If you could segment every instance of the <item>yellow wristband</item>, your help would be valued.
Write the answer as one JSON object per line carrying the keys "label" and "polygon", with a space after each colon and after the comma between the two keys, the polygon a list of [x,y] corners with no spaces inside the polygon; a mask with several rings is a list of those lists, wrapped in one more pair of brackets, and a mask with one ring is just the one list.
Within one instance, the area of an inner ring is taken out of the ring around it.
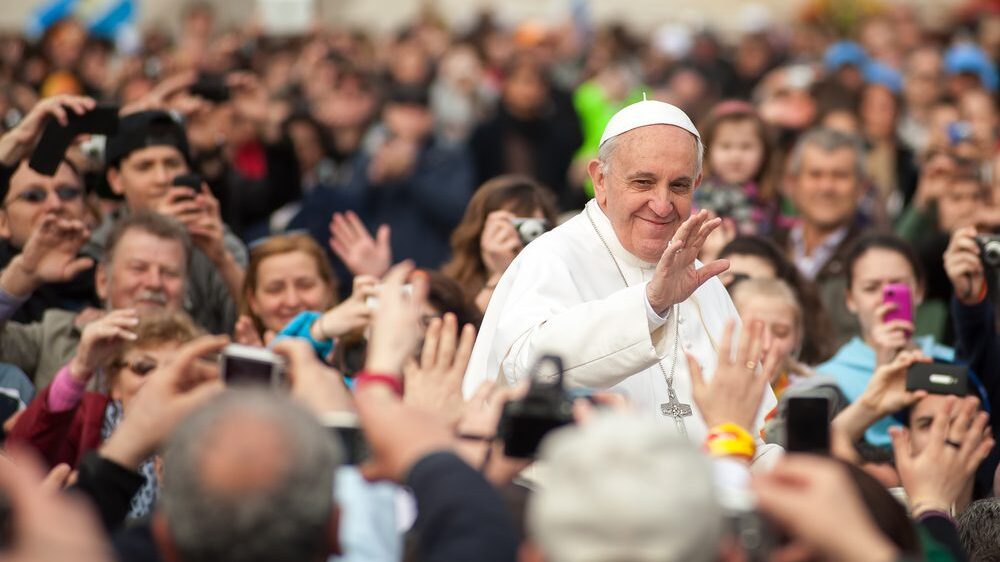
{"label": "yellow wristband", "polygon": [[709,432],[704,445],[706,452],[713,456],[737,456],[752,459],[756,451],[756,443],[751,435],[744,428],[732,423],[726,423],[715,427]]}

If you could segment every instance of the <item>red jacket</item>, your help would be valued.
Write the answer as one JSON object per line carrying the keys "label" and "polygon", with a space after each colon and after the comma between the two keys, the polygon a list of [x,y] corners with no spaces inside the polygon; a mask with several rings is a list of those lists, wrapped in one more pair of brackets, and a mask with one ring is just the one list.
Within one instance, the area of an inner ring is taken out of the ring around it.
{"label": "red jacket", "polygon": [[87,391],[75,408],[60,412],[53,412],[48,408],[49,385],[33,399],[19,417],[7,438],[7,444],[16,443],[29,446],[39,452],[51,467],[64,462],[75,469],[82,458],[88,452],[98,448],[101,443],[101,431],[106,409],[110,399],[106,394]]}

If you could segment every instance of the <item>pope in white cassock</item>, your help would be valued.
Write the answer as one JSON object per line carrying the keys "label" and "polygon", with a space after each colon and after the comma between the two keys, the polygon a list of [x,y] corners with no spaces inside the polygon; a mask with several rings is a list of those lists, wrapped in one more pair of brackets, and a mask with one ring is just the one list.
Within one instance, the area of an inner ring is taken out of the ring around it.
{"label": "pope in white cassock", "polygon": [[[538,358],[550,353],[562,357],[567,385],[623,392],[641,414],[664,421],[699,444],[708,431],[694,402],[685,351],[694,355],[707,377],[715,371],[718,345],[727,321],[739,316],[717,275],[729,267],[724,259],[703,265],[695,259],[708,234],[718,226],[719,220],[708,220],[706,213],[691,215],[693,193],[702,180],[702,142],[690,118],[676,106],[656,101],[640,101],[621,110],[611,118],[601,139],[598,157],[589,164],[596,195],[578,215],[527,245],[505,272],[493,293],[463,382],[463,391],[467,398],[487,379],[512,384],[527,377]],[[769,387],[752,433],[757,436],[765,414],[777,403]],[[773,449],[758,447],[758,458]]]}

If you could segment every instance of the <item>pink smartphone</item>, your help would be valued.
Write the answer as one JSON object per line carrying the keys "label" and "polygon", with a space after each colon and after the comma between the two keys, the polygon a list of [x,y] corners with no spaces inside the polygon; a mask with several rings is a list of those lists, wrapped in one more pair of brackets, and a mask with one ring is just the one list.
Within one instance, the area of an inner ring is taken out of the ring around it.
{"label": "pink smartphone", "polygon": [[896,306],[886,314],[883,321],[887,322],[894,320],[905,320],[912,323],[913,319],[912,297],[910,289],[907,284],[899,283],[885,285],[883,288],[883,303],[891,303]]}

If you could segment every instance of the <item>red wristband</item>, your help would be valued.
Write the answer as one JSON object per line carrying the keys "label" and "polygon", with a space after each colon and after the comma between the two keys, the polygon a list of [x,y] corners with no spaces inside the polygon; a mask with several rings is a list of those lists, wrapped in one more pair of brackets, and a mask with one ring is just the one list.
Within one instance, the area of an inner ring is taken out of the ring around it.
{"label": "red wristband", "polygon": [[399,396],[403,396],[403,385],[400,378],[392,375],[385,374],[373,373],[363,370],[358,375],[355,379],[355,385],[359,387],[371,383],[379,383],[387,385]]}

